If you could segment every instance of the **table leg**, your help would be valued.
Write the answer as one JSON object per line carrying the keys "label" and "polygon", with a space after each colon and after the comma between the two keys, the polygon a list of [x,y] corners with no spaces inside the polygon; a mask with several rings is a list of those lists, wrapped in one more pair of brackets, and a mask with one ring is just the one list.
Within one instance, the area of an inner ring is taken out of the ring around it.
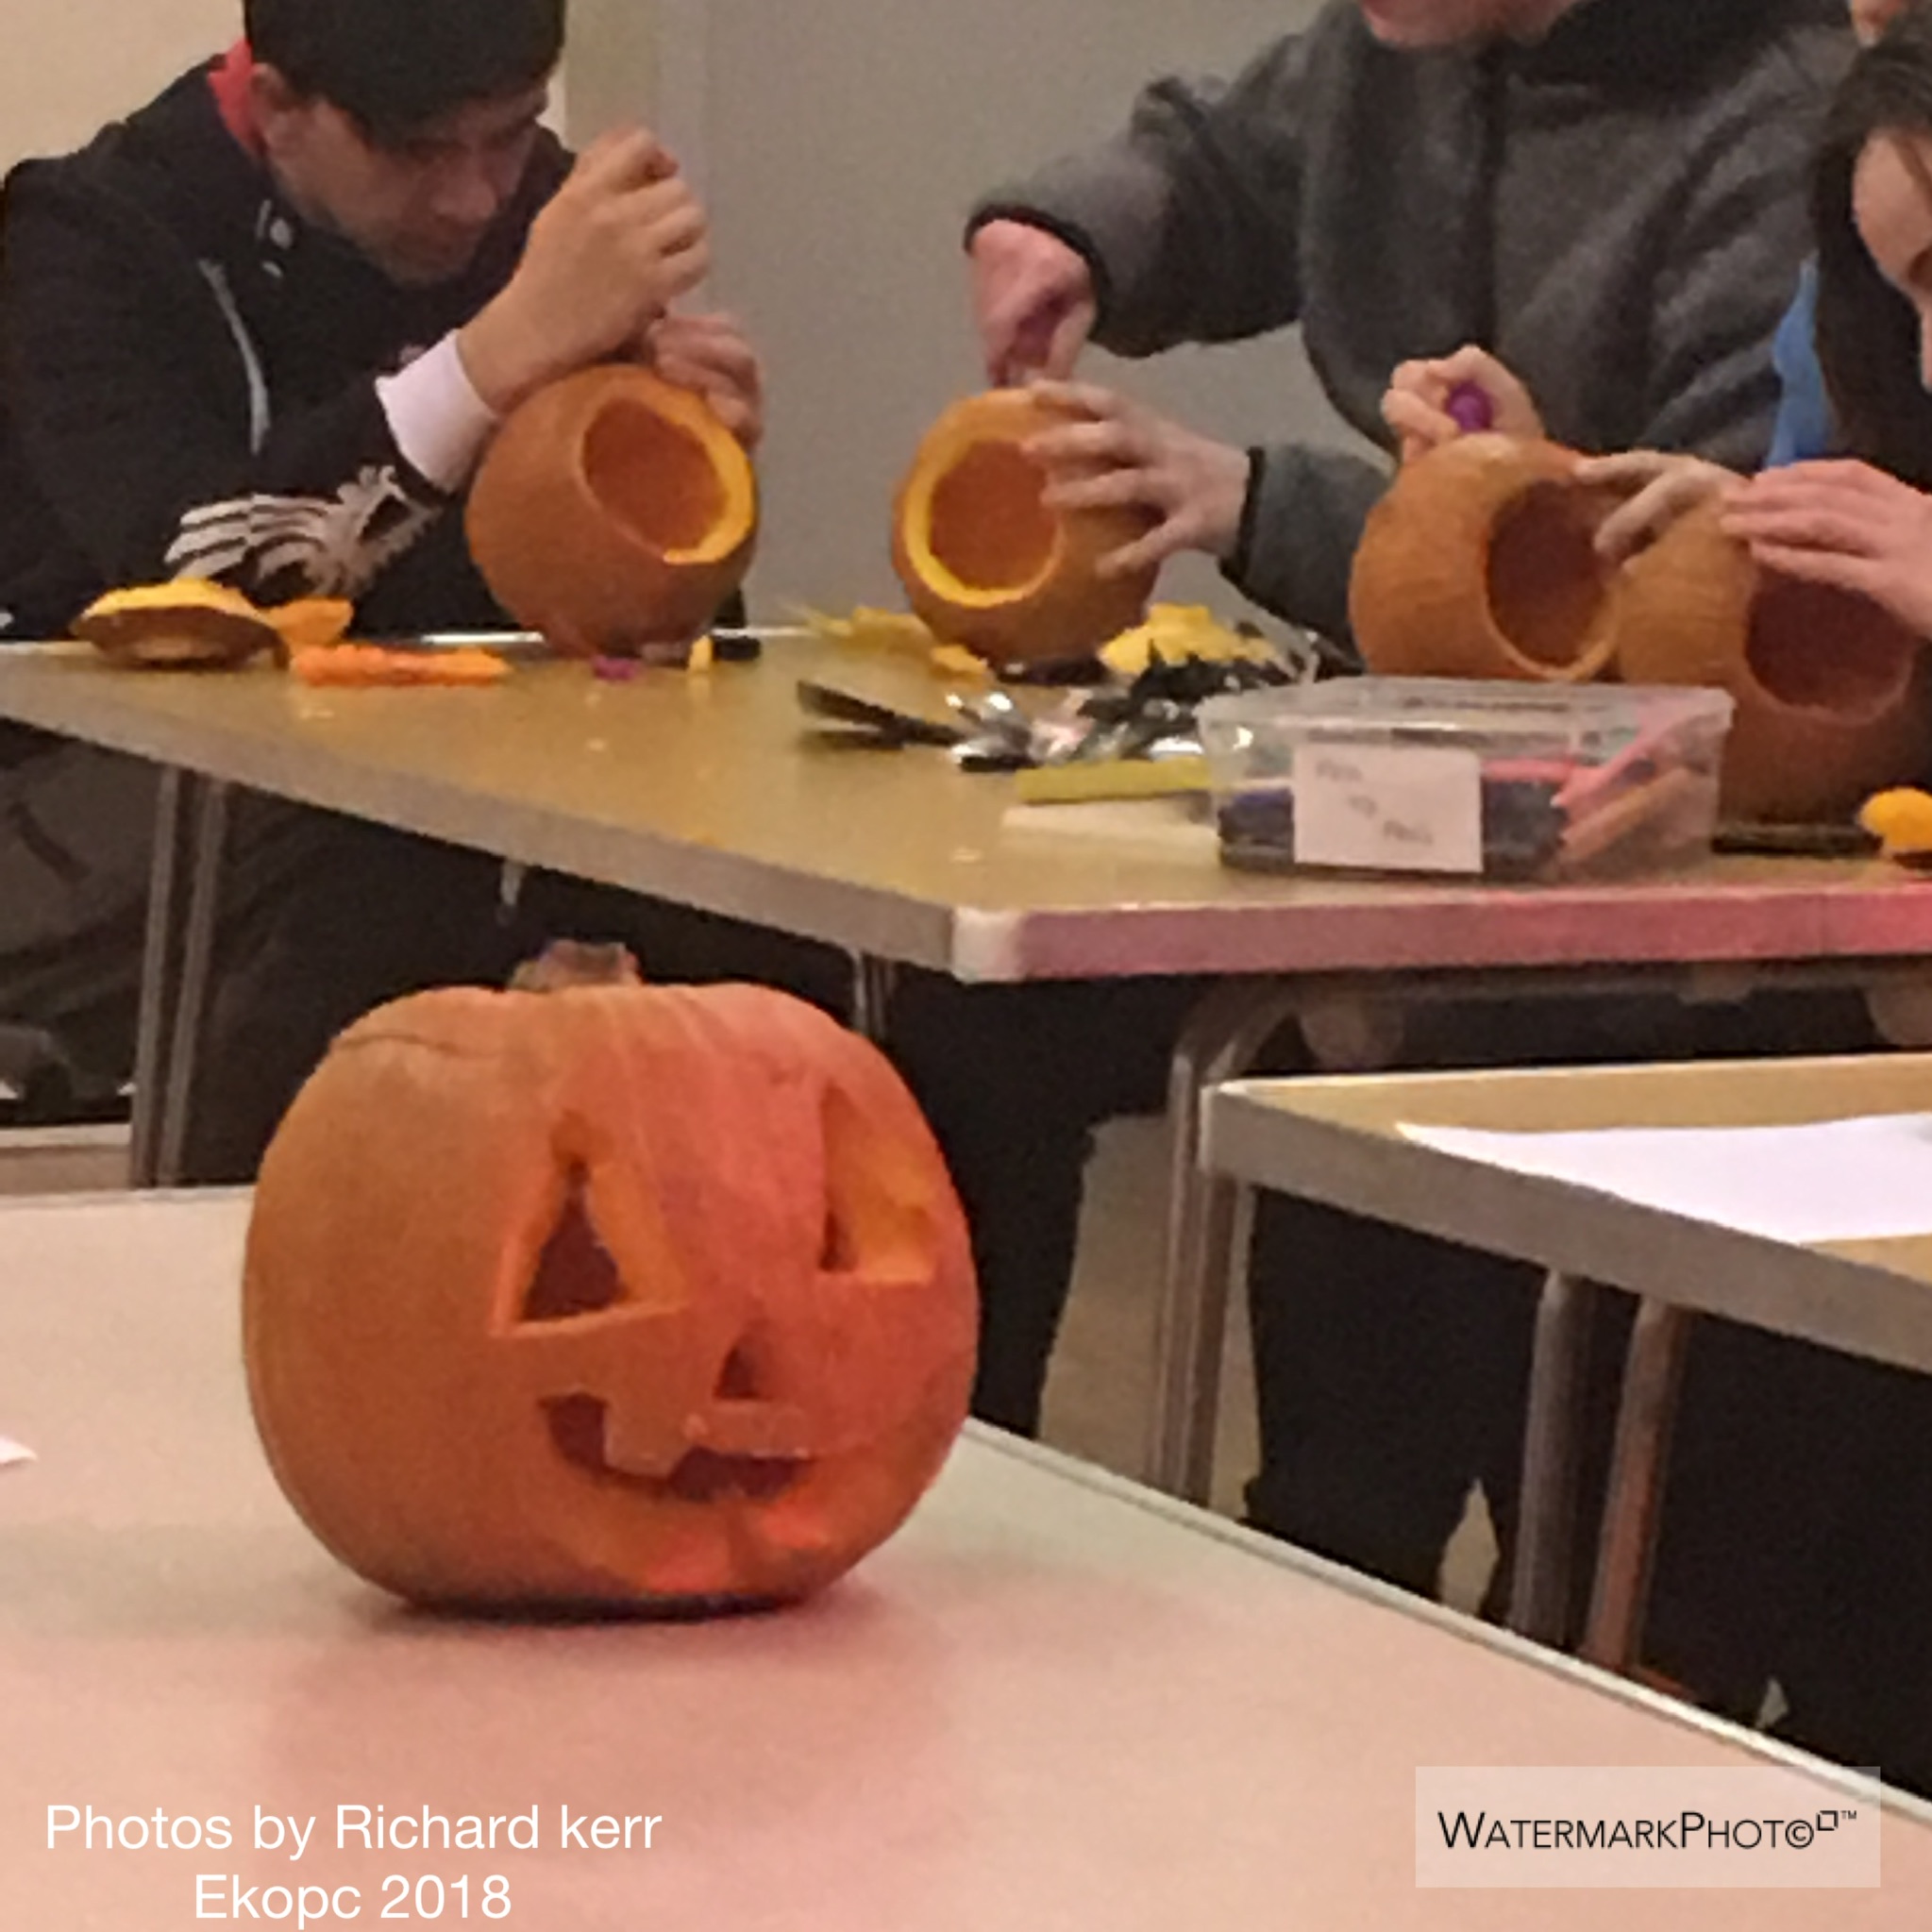
{"label": "table leg", "polygon": [[211,966],[222,859],[226,843],[230,788],[225,781],[203,781],[194,800],[190,873],[180,935],[179,979],[176,990],[155,1170],[155,1184],[172,1187],[180,1180]]}
{"label": "table leg", "polygon": [[897,981],[897,966],[892,960],[865,954],[853,954],[852,959],[851,1030],[882,1048],[887,1039],[891,1006]]}
{"label": "table leg", "polygon": [[163,770],[158,792],[139,999],[131,1118],[129,1185],[138,1189],[157,1185],[178,927],[182,915],[181,882],[187,867],[183,832],[190,820],[189,798],[195,782],[191,775],[173,767]]}
{"label": "table leg", "polygon": [[1517,1537],[1509,1601],[1508,1627],[1534,1640],[1558,1646],[1565,1640],[1572,1571],[1581,1407],[1591,1317],[1603,1292],[1588,1282],[1554,1271],[1547,1277],[1538,1302],[1534,1337]]}
{"label": "table leg", "polygon": [[1589,1662],[1628,1675],[1638,1662],[1661,1513],[1666,1469],[1692,1319],[1688,1311],[1646,1299],[1639,1302],[1625,1368],[1589,1614],[1581,1654]]}
{"label": "table leg", "polygon": [[1155,1390],[1145,1460],[1148,1482],[1185,1500],[1205,1503],[1211,1487],[1218,1402],[1240,1191],[1235,1182],[1204,1172],[1199,1160],[1201,1104],[1206,1088],[1247,1071],[1275,1032],[1293,1015],[1297,997],[1293,987],[1279,982],[1227,982],[1205,994],[1184,1024],[1171,1058],[1168,1087],[1169,1195],[1154,1355]]}

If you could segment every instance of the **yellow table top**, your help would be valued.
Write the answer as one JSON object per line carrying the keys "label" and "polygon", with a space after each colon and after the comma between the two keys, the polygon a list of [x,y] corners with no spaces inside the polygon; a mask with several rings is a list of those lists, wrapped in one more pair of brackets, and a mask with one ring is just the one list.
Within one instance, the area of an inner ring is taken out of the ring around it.
{"label": "yellow table top", "polygon": [[1162,801],[1104,808],[1016,805],[1010,777],[958,772],[941,749],[832,750],[797,704],[799,678],[863,685],[943,715],[943,683],[921,666],[811,643],[770,644],[761,664],[600,682],[581,664],[531,661],[492,689],[316,690],[268,667],[199,675],[117,670],[82,647],[0,647],[0,715],[210,776],[972,981],[1154,973],[1369,973],[1877,957],[1932,953],[1932,889],[1876,863],[1723,858],[1694,873],[1640,884],[1531,888],[1253,876],[1219,866],[1211,830],[1175,825]]}

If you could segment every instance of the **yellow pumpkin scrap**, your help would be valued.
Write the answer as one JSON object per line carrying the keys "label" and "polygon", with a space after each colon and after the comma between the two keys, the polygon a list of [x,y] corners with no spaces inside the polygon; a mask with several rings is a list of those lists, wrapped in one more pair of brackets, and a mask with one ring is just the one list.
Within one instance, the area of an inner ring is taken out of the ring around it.
{"label": "yellow pumpkin scrap", "polygon": [[1932,796],[1914,788],[1889,789],[1872,797],[1859,812],[1858,822],[1863,829],[1880,840],[1886,856],[1916,867],[1932,866]]}
{"label": "yellow pumpkin scrap", "polygon": [[1157,659],[1172,664],[1191,659],[1216,663],[1270,659],[1274,654],[1266,640],[1233,630],[1218,620],[1207,607],[1156,603],[1144,622],[1117,635],[1101,649],[1102,660],[1116,675],[1128,678],[1139,676]]}
{"label": "yellow pumpkin scrap", "polygon": [[301,649],[328,647],[343,641],[354,615],[354,605],[341,598],[307,597],[273,607],[261,613],[277,630],[284,651],[292,655]]}
{"label": "yellow pumpkin scrap", "polygon": [[91,644],[117,663],[146,667],[220,667],[240,664],[264,649],[277,648],[279,638],[273,622],[244,595],[217,582],[191,579],[110,592],[88,607],[73,623],[74,636]]}
{"label": "yellow pumpkin scrap", "polygon": [[991,674],[983,658],[960,646],[943,641],[916,614],[860,605],[846,618],[808,609],[800,613],[803,622],[820,638],[848,648],[898,654],[915,658],[941,677],[984,679]]}

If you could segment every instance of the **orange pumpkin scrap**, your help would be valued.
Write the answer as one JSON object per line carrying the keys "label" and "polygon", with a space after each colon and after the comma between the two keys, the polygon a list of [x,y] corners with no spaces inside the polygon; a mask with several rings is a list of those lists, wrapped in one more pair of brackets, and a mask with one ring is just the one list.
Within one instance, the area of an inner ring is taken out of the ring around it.
{"label": "orange pumpkin scrap", "polygon": [[787,1602],[826,1586],[895,1530],[937,1473],[966,1416],[974,1356],[975,1298],[966,1229],[939,1152],[912,1099],[881,1053],[806,1004],[764,988],[580,984],[572,969],[554,992],[442,990],[396,1001],[348,1029],[294,1103],[263,1164],[246,1248],[244,1342],[254,1415],[277,1479],[317,1537],[367,1579],[414,1601],[462,1605],[688,1609]]}
{"label": "orange pumpkin scrap", "polygon": [[465,527],[473,558],[497,601],[524,626],[541,632],[559,650],[577,656],[632,656],[692,643],[742,581],[750,563],[758,519],[757,487],[748,455],[703,398],[634,365],[613,365],[579,372],[536,394],[513,413],[495,440],[472,488]]}
{"label": "orange pumpkin scrap", "polygon": [[277,631],[283,649],[289,654],[307,649],[317,649],[334,646],[344,637],[354,617],[354,605],[344,598],[309,597],[268,608],[263,613]]}
{"label": "orange pumpkin scrap", "polygon": [[1049,405],[1025,390],[1002,390],[966,398],[946,411],[923,441],[898,496],[893,523],[894,565],[915,611],[935,635],[1001,665],[1085,658],[1143,617],[1158,574],[1152,567],[1117,578],[1101,578],[1096,568],[1102,559],[1146,533],[1151,518],[1137,509],[1053,512],[1042,502],[1047,475],[1021,446],[1030,439],[1070,419],[1070,412]]}
{"label": "orange pumpkin scrap", "polygon": [[1932,796],[1915,787],[1896,787],[1882,792],[1866,800],[1856,817],[1861,828],[1881,842],[1883,855],[1917,871],[1932,868]]}
{"label": "orange pumpkin scrap", "polygon": [[471,686],[493,684],[509,676],[511,667],[503,658],[482,648],[403,649],[362,644],[344,644],[328,647],[307,647],[292,651],[289,668],[297,680],[310,685],[338,687]]}

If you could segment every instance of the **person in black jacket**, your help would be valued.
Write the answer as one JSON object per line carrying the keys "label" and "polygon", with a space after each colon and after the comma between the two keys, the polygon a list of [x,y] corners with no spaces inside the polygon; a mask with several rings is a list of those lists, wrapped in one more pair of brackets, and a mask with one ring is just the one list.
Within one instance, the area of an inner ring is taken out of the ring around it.
{"label": "person in black jacket", "polygon": [[[457,504],[497,421],[544,381],[618,353],[646,354],[671,378],[700,389],[748,441],[759,430],[759,365],[737,328],[720,317],[670,313],[708,269],[706,216],[671,156],[642,129],[608,135],[574,163],[540,121],[563,39],[563,0],[245,0],[245,41],[69,158],[25,162],[7,180],[0,216],[0,638],[57,635],[103,590],[178,576],[219,578],[267,602],[307,594],[350,597],[364,635],[502,624],[467,554]],[[497,868],[480,859],[345,820],[248,798],[235,831],[210,1056],[189,1159],[199,1179],[244,1179],[294,1085],[339,1027],[373,1001],[438,980],[497,975],[504,965]],[[51,800],[103,756],[20,734],[4,747],[9,785],[25,771]],[[136,804],[105,865],[136,896],[143,823]],[[35,968],[61,957],[57,934],[30,933]],[[0,904],[0,1017],[7,1017],[8,910]],[[135,921],[117,923],[130,987]]]}

